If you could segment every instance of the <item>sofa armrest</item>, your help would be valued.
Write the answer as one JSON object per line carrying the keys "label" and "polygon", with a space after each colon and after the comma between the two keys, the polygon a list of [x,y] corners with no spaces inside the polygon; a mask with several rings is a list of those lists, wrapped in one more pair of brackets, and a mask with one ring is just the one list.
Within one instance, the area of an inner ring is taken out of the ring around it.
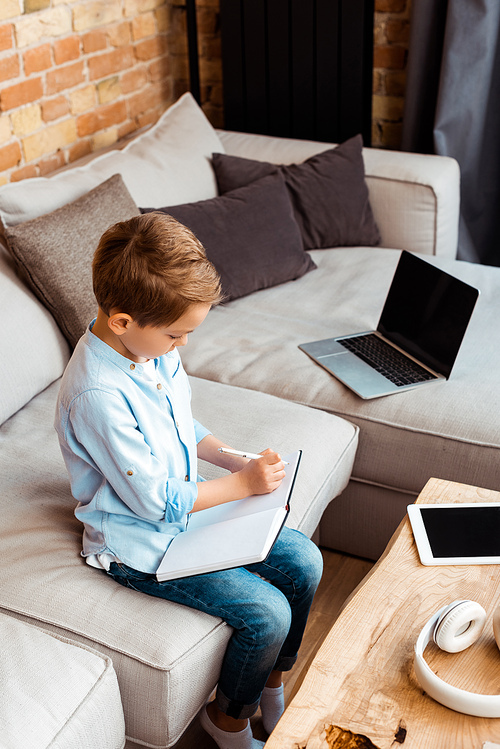
{"label": "sofa armrest", "polygon": [[[373,212],[381,234],[383,247],[406,250],[452,258],[456,257],[458,236],[460,175],[458,164],[453,158],[366,148],[363,150],[366,178]],[[248,158],[286,164],[302,161],[331,147],[334,144],[225,131],[217,131],[226,153]]]}
{"label": "sofa armrest", "polygon": [[365,148],[363,152],[366,178],[373,212],[381,233],[383,246],[405,249],[421,253],[455,258],[457,253],[460,200],[460,175],[458,161],[449,157]]}

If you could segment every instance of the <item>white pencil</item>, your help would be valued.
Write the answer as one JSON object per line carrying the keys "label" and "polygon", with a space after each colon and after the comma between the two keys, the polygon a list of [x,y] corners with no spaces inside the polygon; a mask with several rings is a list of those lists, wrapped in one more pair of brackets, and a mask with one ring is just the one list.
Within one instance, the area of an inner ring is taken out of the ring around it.
{"label": "white pencil", "polygon": [[[220,447],[218,450],[221,453],[251,459],[256,459],[265,457],[259,454],[243,451],[234,450],[234,449]],[[286,461],[282,461],[286,465],[290,464]]]}

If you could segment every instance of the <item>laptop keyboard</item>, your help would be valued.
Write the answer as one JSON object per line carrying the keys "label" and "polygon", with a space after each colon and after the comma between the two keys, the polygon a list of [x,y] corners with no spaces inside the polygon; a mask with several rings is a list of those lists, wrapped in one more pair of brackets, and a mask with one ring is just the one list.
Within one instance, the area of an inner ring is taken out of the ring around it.
{"label": "laptop keyboard", "polygon": [[402,386],[435,379],[435,376],[374,334],[366,334],[366,335],[343,339],[338,341],[343,346],[367,363],[397,386]]}

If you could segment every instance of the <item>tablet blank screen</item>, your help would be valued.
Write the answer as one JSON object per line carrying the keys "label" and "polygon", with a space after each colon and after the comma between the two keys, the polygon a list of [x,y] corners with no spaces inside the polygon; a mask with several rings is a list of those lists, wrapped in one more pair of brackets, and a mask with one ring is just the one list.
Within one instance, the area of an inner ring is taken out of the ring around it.
{"label": "tablet blank screen", "polygon": [[452,507],[431,509],[422,507],[421,511],[422,517],[434,558],[500,556],[500,507],[484,507],[479,504],[473,507]]}

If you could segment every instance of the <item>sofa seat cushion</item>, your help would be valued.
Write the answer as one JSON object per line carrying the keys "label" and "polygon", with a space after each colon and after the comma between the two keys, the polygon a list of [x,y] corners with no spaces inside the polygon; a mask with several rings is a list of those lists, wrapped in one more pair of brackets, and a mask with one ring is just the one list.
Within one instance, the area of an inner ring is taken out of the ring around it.
{"label": "sofa seat cushion", "polygon": [[0,614],[0,631],[2,643],[2,656],[0,660],[0,687],[2,695],[0,706],[1,742],[6,748],[41,749],[51,746],[55,749],[88,749],[93,746],[102,749],[121,749],[125,743],[125,734],[123,712],[116,675],[111,660],[96,651],[62,637],[50,634],[4,614]]}
{"label": "sofa seat cushion", "polygon": [[498,466],[500,385],[500,348],[492,343],[491,336],[496,336],[500,311],[500,269],[444,259],[428,258],[432,262],[480,289],[481,294],[449,381],[369,401],[363,401],[297,348],[300,343],[371,329],[376,325],[400,255],[400,251],[375,248],[346,248],[310,252],[318,268],[314,272],[283,286],[263,291],[212,310],[203,324],[192,336],[183,358],[187,371],[193,375],[266,392],[342,416],[360,426],[360,440],[353,475],[360,480],[417,493],[431,476],[500,489]]}
{"label": "sofa seat cushion", "polygon": [[[0,609],[29,622],[92,647],[112,659],[120,687],[124,708],[127,737],[151,747],[172,747],[209,696],[216,683],[231,630],[220,619],[119,586],[103,572],[89,567],[80,556],[82,527],[74,516],[75,503],[71,496],[68,479],[52,424],[58,387],[57,381],[0,427],[0,459],[2,523],[0,533],[0,552],[3,564]],[[271,444],[284,454],[304,448],[302,463],[294,488],[289,524],[311,536],[327,504],[344,489],[349,479],[357,443],[357,428],[346,421],[271,396],[192,378],[194,415],[222,439],[246,450],[261,450]],[[210,479],[208,466],[200,465],[200,473]]]}

